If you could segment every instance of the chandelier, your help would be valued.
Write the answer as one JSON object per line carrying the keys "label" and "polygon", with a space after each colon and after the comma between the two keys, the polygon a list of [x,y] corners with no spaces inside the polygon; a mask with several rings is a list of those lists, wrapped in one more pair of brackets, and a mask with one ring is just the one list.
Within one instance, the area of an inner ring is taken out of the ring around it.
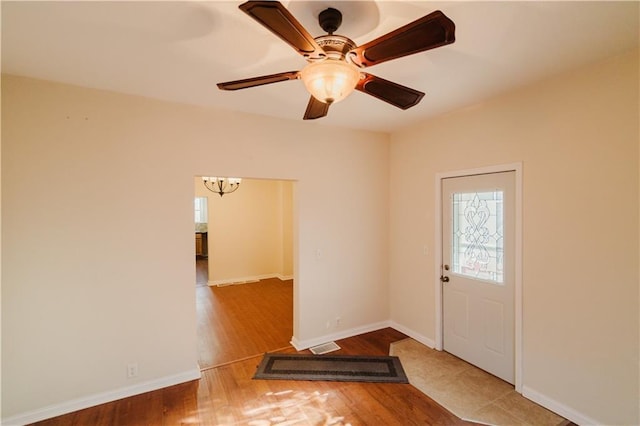
{"label": "chandelier", "polygon": [[238,189],[241,182],[241,178],[236,178],[228,177],[230,178],[218,177],[202,177],[203,182],[205,187],[209,190],[220,195],[221,197],[225,194],[234,192]]}

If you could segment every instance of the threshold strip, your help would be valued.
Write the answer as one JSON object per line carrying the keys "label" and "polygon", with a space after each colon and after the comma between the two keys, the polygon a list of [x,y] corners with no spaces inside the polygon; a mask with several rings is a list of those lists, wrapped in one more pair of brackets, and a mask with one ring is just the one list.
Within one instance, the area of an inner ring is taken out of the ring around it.
{"label": "threshold strip", "polygon": [[289,349],[294,347],[290,345],[288,346],[277,349],[268,351],[267,352],[249,356],[239,359],[218,364],[212,366],[204,367],[200,368],[201,373],[202,372],[229,365],[245,361],[251,359],[264,356],[265,353],[275,353]]}

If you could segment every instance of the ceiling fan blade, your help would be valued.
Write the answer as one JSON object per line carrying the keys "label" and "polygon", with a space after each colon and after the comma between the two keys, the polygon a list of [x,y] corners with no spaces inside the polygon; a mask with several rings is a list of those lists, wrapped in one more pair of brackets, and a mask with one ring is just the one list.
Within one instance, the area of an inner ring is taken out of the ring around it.
{"label": "ceiling fan blade", "polygon": [[393,59],[417,53],[455,42],[455,24],[440,11],[434,11],[428,15],[352,50],[347,54],[358,67],[369,67]]}
{"label": "ceiling fan blade", "polygon": [[424,93],[401,85],[367,73],[361,73],[365,77],[360,79],[355,89],[373,96],[404,110],[405,110],[418,104],[424,96]]}
{"label": "ceiling fan blade", "polygon": [[330,105],[317,100],[315,97],[311,96],[304,115],[303,119],[306,120],[315,119],[323,117],[327,115]]}
{"label": "ceiling fan blade", "polygon": [[264,26],[291,46],[300,54],[308,58],[322,58],[326,57],[326,53],[318,44],[310,34],[280,2],[274,1],[254,1],[252,0],[240,5],[239,8]]}
{"label": "ceiling fan blade", "polygon": [[286,72],[263,76],[227,82],[219,83],[218,82],[217,87],[222,90],[237,90],[242,89],[289,80],[294,80],[298,78],[298,71],[290,71]]}

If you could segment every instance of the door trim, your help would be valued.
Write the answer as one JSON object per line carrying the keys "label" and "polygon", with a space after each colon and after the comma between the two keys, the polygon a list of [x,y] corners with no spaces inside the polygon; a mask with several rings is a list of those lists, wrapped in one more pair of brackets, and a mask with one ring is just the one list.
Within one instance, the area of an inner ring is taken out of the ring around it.
{"label": "door trim", "polygon": [[434,263],[434,272],[433,281],[435,285],[435,299],[436,303],[435,316],[435,349],[443,351],[443,299],[442,284],[440,280],[442,260],[442,233],[443,229],[442,206],[442,179],[449,178],[504,172],[515,172],[515,287],[514,305],[515,313],[515,334],[514,339],[515,349],[515,389],[518,393],[522,393],[522,163],[519,162],[471,169],[436,173],[435,184],[435,208]]}

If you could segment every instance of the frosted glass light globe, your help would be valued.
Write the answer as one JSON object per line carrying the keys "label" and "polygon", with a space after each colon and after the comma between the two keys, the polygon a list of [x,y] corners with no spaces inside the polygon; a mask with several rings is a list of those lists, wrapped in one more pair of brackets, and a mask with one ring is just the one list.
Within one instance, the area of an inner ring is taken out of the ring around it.
{"label": "frosted glass light globe", "polygon": [[357,67],[342,60],[330,59],[325,60],[308,64],[300,73],[302,80],[310,94],[319,101],[329,104],[337,102],[345,98],[352,93],[356,86],[360,77],[360,73]]}

